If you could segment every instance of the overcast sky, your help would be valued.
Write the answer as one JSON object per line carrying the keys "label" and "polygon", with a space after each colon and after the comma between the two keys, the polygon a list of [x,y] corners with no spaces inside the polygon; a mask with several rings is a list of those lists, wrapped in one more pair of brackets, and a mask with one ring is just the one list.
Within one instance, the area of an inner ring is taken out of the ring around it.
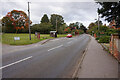
{"label": "overcast sky", "polygon": [[[0,5],[2,5],[2,7],[0,7],[0,10],[3,12],[0,12],[0,19],[4,16],[9,12],[15,9],[17,10],[21,10],[27,13],[28,15],[27,11],[28,7],[26,6],[28,6],[27,2],[29,1],[31,2],[30,5],[30,18],[34,25],[35,24],[40,23],[41,17],[45,14],[47,14],[50,19],[50,17],[51,14],[58,14],[63,16],[65,23],[70,24],[68,23],[76,22],[80,22],[87,27],[88,27],[88,26],[91,22],[95,22],[95,19],[97,19],[97,8],[100,7],[99,5],[94,2],[94,0],[68,0],[70,1],[66,0],[38,0],[40,1],[36,0],[18,0],[20,1],[16,0],[2,0],[0,3]],[[105,23],[108,24],[104,19],[100,19],[103,21],[104,25]]]}

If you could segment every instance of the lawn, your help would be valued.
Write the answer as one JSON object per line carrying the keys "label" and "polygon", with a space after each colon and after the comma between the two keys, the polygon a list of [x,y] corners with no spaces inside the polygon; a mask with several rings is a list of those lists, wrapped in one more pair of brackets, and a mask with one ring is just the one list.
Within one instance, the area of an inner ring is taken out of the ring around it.
{"label": "lawn", "polygon": [[[16,34],[12,33],[14,34],[10,33],[4,33],[6,34],[2,34],[2,43],[12,45],[25,45],[39,42],[40,41],[47,39],[52,39],[54,38],[49,36],[51,35],[47,34],[42,34],[40,35],[40,39],[39,39],[34,35],[36,34],[31,34],[31,40],[29,40],[29,34]],[[65,34],[58,34],[58,38],[60,37],[64,37],[67,35]],[[20,40],[14,40],[14,37],[20,37]]]}

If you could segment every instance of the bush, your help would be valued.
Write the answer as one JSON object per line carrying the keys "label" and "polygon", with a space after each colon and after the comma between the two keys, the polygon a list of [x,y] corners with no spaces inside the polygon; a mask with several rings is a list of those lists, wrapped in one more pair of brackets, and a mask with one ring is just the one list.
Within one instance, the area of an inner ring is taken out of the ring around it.
{"label": "bush", "polygon": [[100,37],[98,42],[101,43],[109,43],[110,39],[110,36],[103,36],[101,37]]}
{"label": "bush", "polygon": [[101,37],[96,37],[96,40],[99,40],[100,38]]}

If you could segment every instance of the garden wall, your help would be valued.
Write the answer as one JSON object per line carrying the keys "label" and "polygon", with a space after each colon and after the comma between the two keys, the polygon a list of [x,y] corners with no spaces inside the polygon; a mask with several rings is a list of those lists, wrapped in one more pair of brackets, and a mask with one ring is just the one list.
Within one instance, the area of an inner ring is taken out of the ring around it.
{"label": "garden wall", "polygon": [[110,48],[109,49],[111,54],[120,62],[120,38],[118,34],[112,34],[111,37],[110,44]]}

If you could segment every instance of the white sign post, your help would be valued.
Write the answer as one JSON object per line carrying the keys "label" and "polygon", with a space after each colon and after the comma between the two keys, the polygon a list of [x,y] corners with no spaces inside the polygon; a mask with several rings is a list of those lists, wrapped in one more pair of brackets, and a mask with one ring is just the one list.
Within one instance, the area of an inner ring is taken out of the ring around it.
{"label": "white sign post", "polygon": [[14,40],[20,40],[20,37],[14,37]]}

